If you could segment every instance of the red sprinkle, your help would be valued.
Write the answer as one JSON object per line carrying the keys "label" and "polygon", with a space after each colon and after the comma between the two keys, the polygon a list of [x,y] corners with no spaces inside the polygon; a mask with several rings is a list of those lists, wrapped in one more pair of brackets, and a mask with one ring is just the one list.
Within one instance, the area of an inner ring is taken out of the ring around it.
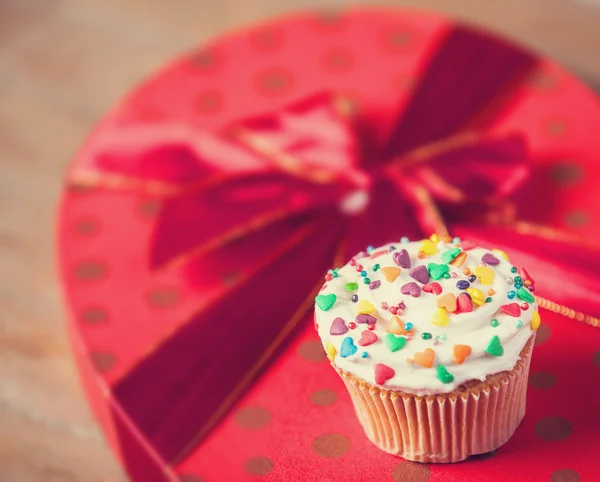
{"label": "red sprinkle", "polygon": [[349,263],[351,266],[355,266],[356,264],[356,260],[353,258],[351,258],[349,262]]}
{"label": "red sprinkle", "polygon": [[375,324],[368,324],[367,328],[369,329],[367,330],[374,330],[376,326]]}
{"label": "red sprinkle", "polygon": [[501,312],[513,317],[518,317],[520,314],[521,310],[518,304],[516,303],[510,303],[512,304],[503,305],[499,308]]}
{"label": "red sprinkle", "polygon": [[354,322],[349,322],[348,325],[349,328],[353,330],[356,328],[356,323]]}
{"label": "red sprinkle", "polygon": [[395,314],[393,315],[397,314],[398,309],[396,309],[398,308],[393,306],[389,308],[390,313]]}
{"label": "red sprinkle", "polygon": [[384,302],[382,302],[381,305],[381,309],[386,310],[390,309],[389,308],[389,307],[388,303]]}
{"label": "red sprinkle", "polygon": [[355,266],[355,268],[357,272],[361,272],[363,270],[363,266],[359,264]]}
{"label": "red sprinkle", "polygon": [[329,281],[333,279],[333,277],[331,273],[327,273],[329,274],[326,274],[325,279],[327,281]]}
{"label": "red sprinkle", "polygon": [[521,305],[521,309],[524,310],[528,310],[529,306],[528,303],[524,303]]}

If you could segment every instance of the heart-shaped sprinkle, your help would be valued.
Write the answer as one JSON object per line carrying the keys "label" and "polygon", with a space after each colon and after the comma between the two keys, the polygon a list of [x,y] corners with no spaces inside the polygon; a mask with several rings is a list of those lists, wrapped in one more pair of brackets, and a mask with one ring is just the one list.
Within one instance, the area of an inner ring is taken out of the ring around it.
{"label": "heart-shaped sprinkle", "polygon": [[463,363],[468,356],[472,354],[472,348],[468,345],[457,344],[453,346],[453,356],[455,363],[459,365]]}
{"label": "heart-shaped sprinkle", "polygon": [[351,337],[346,337],[343,341],[340,350],[340,356],[343,358],[354,355],[357,351],[358,349],[353,340]]}
{"label": "heart-shaped sprinkle", "polygon": [[411,282],[404,284],[401,288],[401,293],[407,295],[409,295],[416,298],[416,297],[420,297],[421,293],[421,289],[417,284],[413,282]]}
{"label": "heart-shaped sprinkle", "polygon": [[457,312],[460,313],[465,313],[472,312],[473,308],[472,303],[470,296],[466,293],[461,293],[457,298]]}
{"label": "heart-shaped sprinkle", "polygon": [[338,297],[334,294],[330,294],[324,295],[317,295],[315,300],[317,305],[320,309],[324,311],[328,311],[335,303]]}
{"label": "heart-shaped sprinkle", "polygon": [[436,375],[437,377],[441,382],[445,384],[450,383],[454,381],[454,376],[442,365],[438,365],[436,369]]}
{"label": "heart-shaped sprinkle", "polygon": [[449,263],[456,258],[456,256],[462,251],[458,248],[452,248],[442,253],[441,258],[442,262],[447,264]]}
{"label": "heart-shaped sprinkle", "polygon": [[410,271],[410,276],[421,283],[424,284],[428,282],[430,277],[429,275],[428,268],[423,265],[421,265],[417,267]]}
{"label": "heart-shaped sprinkle", "polygon": [[528,290],[523,287],[521,287],[517,292],[517,296],[522,300],[531,303],[535,301],[534,297],[533,296]]}
{"label": "heart-shaped sprinkle", "polygon": [[531,327],[531,329],[535,331],[539,328],[541,321],[541,319],[539,314],[537,310],[536,310],[532,312]]}
{"label": "heart-shaped sprinkle", "polygon": [[394,315],[393,315],[391,319],[389,321],[386,328],[386,331],[390,333],[396,334],[398,335],[403,334],[406,332],[404,323],[402,321],[398,316]]}
{"label": "heart-shaped sprinkle", "polygon": [[369,314],[375,312],[375,308],[371,302],[367,300],[361,300],[357,305],[356,309],[357,313],[364,314]]}
{"label": "heart-shaped sprinkle", "polygon": [[490,253],[483,254],[482,261],[488,265],[492,266],[496,266],[500,263],[499,259],[494,256],[494,255]]}
{"label": "heart-shaped sprinkle", "polygon": [[440,240],[440,238],[438,234],[437,233],[433,233],[429,238],[433,243],[437,244]]}
{"label": "heart-shaped sprinkle", "polygon": [[431,320],[431,323],[437,326],[447,326],[450,322],[449,315],[448,317],[448,312],[443,308],[437,308]]}
{"label": "heart-shaped sprinkle", "polygon": [[478,246],[476,243],[466,240],[468,241],[461,241],[461,248],[466,251],[476,248]]}
{"label": "heart-shaped sprinkle", "polygon": [[467,253],[463,251],[464,252],[459,253],[449,264],[455,267],[460,267],[464,265],[467,259]]}
{"label": "heart-shaped sprinkle", "polygon": [[441,285],[440,284],[436,282],[431,282],[433,283],[428,283],[423,286],[423,291],[437,295],[441,294],[443,290]]}
{"label": "heart-shaped sprinkle", "polygon": [[521,277],[524,281],[529,281],[532,283],[530,284],[535,284],[535,282],[525,268],[519,268],[518,272]]}
{"label": "heart-shaped sprinkle", "polygon": [[367,314],[362,313],[357,315],[355,321],[357,322],[355,323],[372,324],[376,324],[377,322],[377,318]]}
{"label": "heart-shaped sprinkle", "polygon": [[377,280],[376,280],[369,283],[369,289],[372,290],[376,289],[377,288],[381,285],[381,281]]}
{"label": "heart-shaped sprinkle", "polygon": [[513,317],[519,317],[521,313],[521,309],[518,303],[510,303],[512,304],[502,305],[499,310],[503,313]]}
{"label": "heart-shaped sprinkle", "polygon": [[498,357],[503,355],[504,354],[504,350],[501,344],[499,337],[496,335],[492,337],[492,338],[488,344],[488,345],[485,351],[490,355]]}
{"label": "heart-shaped sprinkle", "polygon": [[337,353],[337,351],[335,347],[329,342],[327,342],[326,345],[325,350],[330,361],[333,362],[334,359]]}
{"label": "heart-shaped sprinkle", "polygon": [[506,260],[509,261],[509,257],[508,256],[504,251],[497,249],[492,249],[492,252],[497,255],[500,256]]}
{"label": "heart-shaped sprinkle", "polygon": [[357,344],[360,346],[367,346],[372,344],[376,342],[378,339],[377,335],[372,331],[368,330],[364,330],[361,334],[361,337]]}
{"label": "heart-shaped sprinkle", "polygon": [[401,249],[401,250],[394,253],[393,258],[394,262],[401,267],[407,269],[411,267],[411,260],[408,251],[405,249]]}
{"label": "heart-shaped sprinkle", "polygon": [[466,291],[470,296],[472,303],[478,306],[482,306],[485,302],[485,295],[481,290],[474,288],[467,288]]}
{"label": "heart-shaped sprinkle", "polygon": [[433,280],[438,280],[443,278],[445,274],[449,274],[449,268],[447,265],[443,264],[429,263],[427,267],[428,272],[430,276]]}
{"label": "heart-shaped sprinkle", "polygon": [[400,274],[401,271],[400,268],[394,267],[382,267],[381,271],[388,282],[392,282],[395,281]]}
{"label": "heart-shaped sprinkle", "polygon": [[386,345],[391,352],[395,352],[399,350],[405,346],[407,342],[406,338],[402,336],[398,337],[391,333],[388,333],[385,338]]}
{"label": "heart-shaped sprinkle", "polygon": [[436,299],[436,306],[439,308],[445,308],[448,312],[453,313],[457,308],[457,301],[456,296],[452,293],[448,293]]}
{"label": "heart-shaped sprinkle", "polygon": [[346,325],[344,320],[340,317],[336,317],[333,321],[331,326],[330,329],[330,334],[335,336],[342,335],[348,332],[348,327]]}
{"label": "heart-shaped sprinkle", "polygon": [[345,284],[345,291],[351,292],[357,290],[359,285],[355,282],[350,282]]}
{"label": "heart-shaped sprinkle", "polygon": [[421,352],[416,352],[413,357],[413,361],[421,366],[425,368],[429,368],[433,367],[434,362],[435,358],[435,353],[433,349],[428,348]]}
{"label": "heart-shaped sprinkle", "polygon": [[481,284],[485,286],[489,286],[493,284],[494,276],[494,271],[492,268],[481,266],[477,266],[474,271],[475,276],[480,279]]}
{"label": "heart-shaped sprinkle", "polygon": [[388,380],[395,376],[395,372],[393,369],[386,365],[378,363],[374,366],[375,376],[375,381],[378,385],[382,385]]}
{"label": "heart-shaped sprinkle", "polygon": [[430,240],[426,239],[421,242],[421,245],[419,250],[423,252],[426,256],[430,256],[435,254],[439,252],[438,251],[436,244],[435,244]]}

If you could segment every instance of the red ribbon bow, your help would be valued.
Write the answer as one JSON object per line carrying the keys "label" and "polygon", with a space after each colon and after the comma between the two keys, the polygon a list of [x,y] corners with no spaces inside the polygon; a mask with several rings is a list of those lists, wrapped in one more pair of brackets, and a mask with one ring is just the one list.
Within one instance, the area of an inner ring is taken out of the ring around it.
{"label": "red ribbon bow", "polygon": [[[526,194],[532,170],[523,135],[490,131],[490,127],[524,75],[534,67],[535,60],[523,52],[491,39],[470,42],[472,33],[459,28],[452,32],[431,62],[409,105],[390,124],[370,125],[347,101],[324,92],[273,113],[247,120],[216,134],[181,125],[123,126],[111,135],[110,145],[100,141],[87,162],[72,173],[71,182],[99,184],[114,189],[130,189],[162,198],[162,210],[155,227],[148,262],[154,270],[179,270],[183,281],[205,295],[196,315],[123,378],[115,388],[116,395],[160,454],[171,463],[181,458],[219,418],[309,310],[325,270],[370,245],[378,245],[407,236],[415,240],[434,232],[447,236],[447,230],[479,243],[515,253],[513,261],[526,264],[536,276],[538,290],[556,301],[544,305],[559,312],[565,304],[593,314],[600,312],[594,295],[600,288],[596,273],[600,266],[599,256],[580,246],[574,251],[571,236],[516,220],[517,211],[533,212]],[[465,74],[448,58],[482,57],[494,66]],[[557,286],[553,280],[566,274],[576,277],[577,284]],[[598,320],[571,310],[567,314],[597,325]]]}

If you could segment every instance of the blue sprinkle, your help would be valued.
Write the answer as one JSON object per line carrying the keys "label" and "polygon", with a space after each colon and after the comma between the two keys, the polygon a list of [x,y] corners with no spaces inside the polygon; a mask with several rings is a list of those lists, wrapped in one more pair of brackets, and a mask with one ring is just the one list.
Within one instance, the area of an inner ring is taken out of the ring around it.
{"label": "blue sprinkle", "polygon": [[374,246],[370,245],[371,246],[368,246],[366,250],[368,254],[370,254],[375,250]]}
{"label": "blue sprinkle", "polygon": [[458,280],[456,284],[457,288],[464,290],[470,287],[470,285],[469,281],[465,280]]}
{"label": "blue sprinkle", "polygon": [[362,358],[366,358],[368,357],[368,353],[366,352],[362,352],[361,356]]}
{"label": "blue sprinkle", "polygon": [[514,284],[515,289],[519,289],[523,286],[522,285],[521,283],[515,283],[515,286]]}
{"label": "blue sprinkle", "polygon": [[405,329],[408,330],[412,329],[413,325],[411,322],[407,322],[406,324],[405,322]]}
{"label": "blue sprinkle", "polygon": [[458,237],[454,237],[452,240],[453,243],[455,244],[459,244],[461,241],[462,240]]}
{"label": "blue sprinkle", "polygon": [[366,270],[362,270],[364,271],[360,271],[362,272],[360,273],[362,277],[366,277],[367,276],[367,272]]}
{"label": "blue sprinkle", "polygon": [[516,295],[516,292],[514,291],[509,291],[507,295],[509,299],[513,299]]}
{"label": "blue sprinkle", "polygon": [[402,237],[400,241],[401,243],[405,244],[409,242],[409,238],[404,236],[405,237]]}
{"label": "blue sprinkle", "polygon": [[367,285],[371,283],[371,282],[370,278],[366,277],[365,277],[363,281],[365,285]]}

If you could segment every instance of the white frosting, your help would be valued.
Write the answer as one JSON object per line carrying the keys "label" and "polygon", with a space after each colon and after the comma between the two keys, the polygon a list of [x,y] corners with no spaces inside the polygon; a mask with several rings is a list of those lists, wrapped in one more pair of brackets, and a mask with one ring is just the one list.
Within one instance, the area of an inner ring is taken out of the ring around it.
{"label": "white frosting", "polygon": [[[418,260],[421,241],[415,242],[389,244],[371,251],[372,255],[386,249],[388,252],[373,259],[369,256],[353,258],[365,269],[370,280],[382,282],[378,288],[370,289],[354,266],[348,264],[337,271],[338,277],[326,282],[319,295],[335,294],[337,298],[333,306],[325,311],[318,306],[315,307],[317,326],[324,348],[330,343],[337,350],[332,362],[340,368],[375,386],[375,364],[383,364],[393,369],[396,373],[382,384],[386,388],[421,395],[426,395],[450,392],[469,380],[483,380],[489,375],[513,369],[520,357],[520,353],[534,332],[531,326],[532,317],[538,306],[533,302],[516,317],[500,312],[500,306],[515,303],[520,306],[525,302],[516,295],[513,300],[508,297],[509,291],[519,291],[508,281],[519,274],[511,272],[512,265],[498,253],[477,247],[466,251],[467,259],[461,268],[448,265],[450,273],[456,273],[456,278],[435,280],[444,289],[440,296],[422,291],[419,297],[401,294],[401,287],[411,281],[424,286],[409,275],[416,266],[432,263],[443,264],[441,256],[444,251],[460,246],[440,241],[437,245],[438,253]],[[447,293],[453,293],[457,296],[465,291],[457,288],[457,281],[469,278],[462,271],[467,266],[472,272],[482,262],[482,258],[487,252],[499,260],[497,265],[486,265],[495,272],[492,284],[484,287],[479,279],[471,283],[471,287],[481,290],[487,299],[490,288],[495,291],[490,301],[476,308],[472,312],[448,313],[449,325],[437,326],[430,322],[437,309],[436,300]],[[340,316],[347,326],[356,319],[358,303],[352,301],[352,294],[358,294],[358,300],[369,300],[377,311],[371,314],[378,320],[373,331],[378,337],[377,341],[367,346],[358,345],[362,332],[367,330],[368,324],[357,323],[356,328],[338,336],[330,334],[332,322]],[[414,334],[404,347],[394,352],[389,349],[385,341],[389,321],[393,315],[380,307],[383,301],[393,307],[402,301],[405,305],[404,313],[397,316],[405,323],[412,322]],[[399,268],[392,256],[402,249],[407,249],[412,266],[408,269],[402,268],[399,277],[392,282],[387,281],[381,269],[374,271],[372,266]],[[416,352],[422,352],[428,348],[435,350],[435,360],[432,368],[426,368],[412,361]],[[471,353],[462,364],[457,364],[453,355],[454,344],[470,345]],[[343,341],[350,336],[358,349],[355,354],[343,358],[340,353]],[[493,336],[498,336],[504,351],[500,357],[485,352]],[[444,383],[437,377],[437,367],[441,363],[454,378],[452,382]],[[350,282],[358,282],[358,290],[347,292],[344,285]],[[431,333],[432,339],[422,339],[422,333]],[[492,326],[492,319],[497,319],[497,326]],[[364,351],[368,357],[361,357]]]}

